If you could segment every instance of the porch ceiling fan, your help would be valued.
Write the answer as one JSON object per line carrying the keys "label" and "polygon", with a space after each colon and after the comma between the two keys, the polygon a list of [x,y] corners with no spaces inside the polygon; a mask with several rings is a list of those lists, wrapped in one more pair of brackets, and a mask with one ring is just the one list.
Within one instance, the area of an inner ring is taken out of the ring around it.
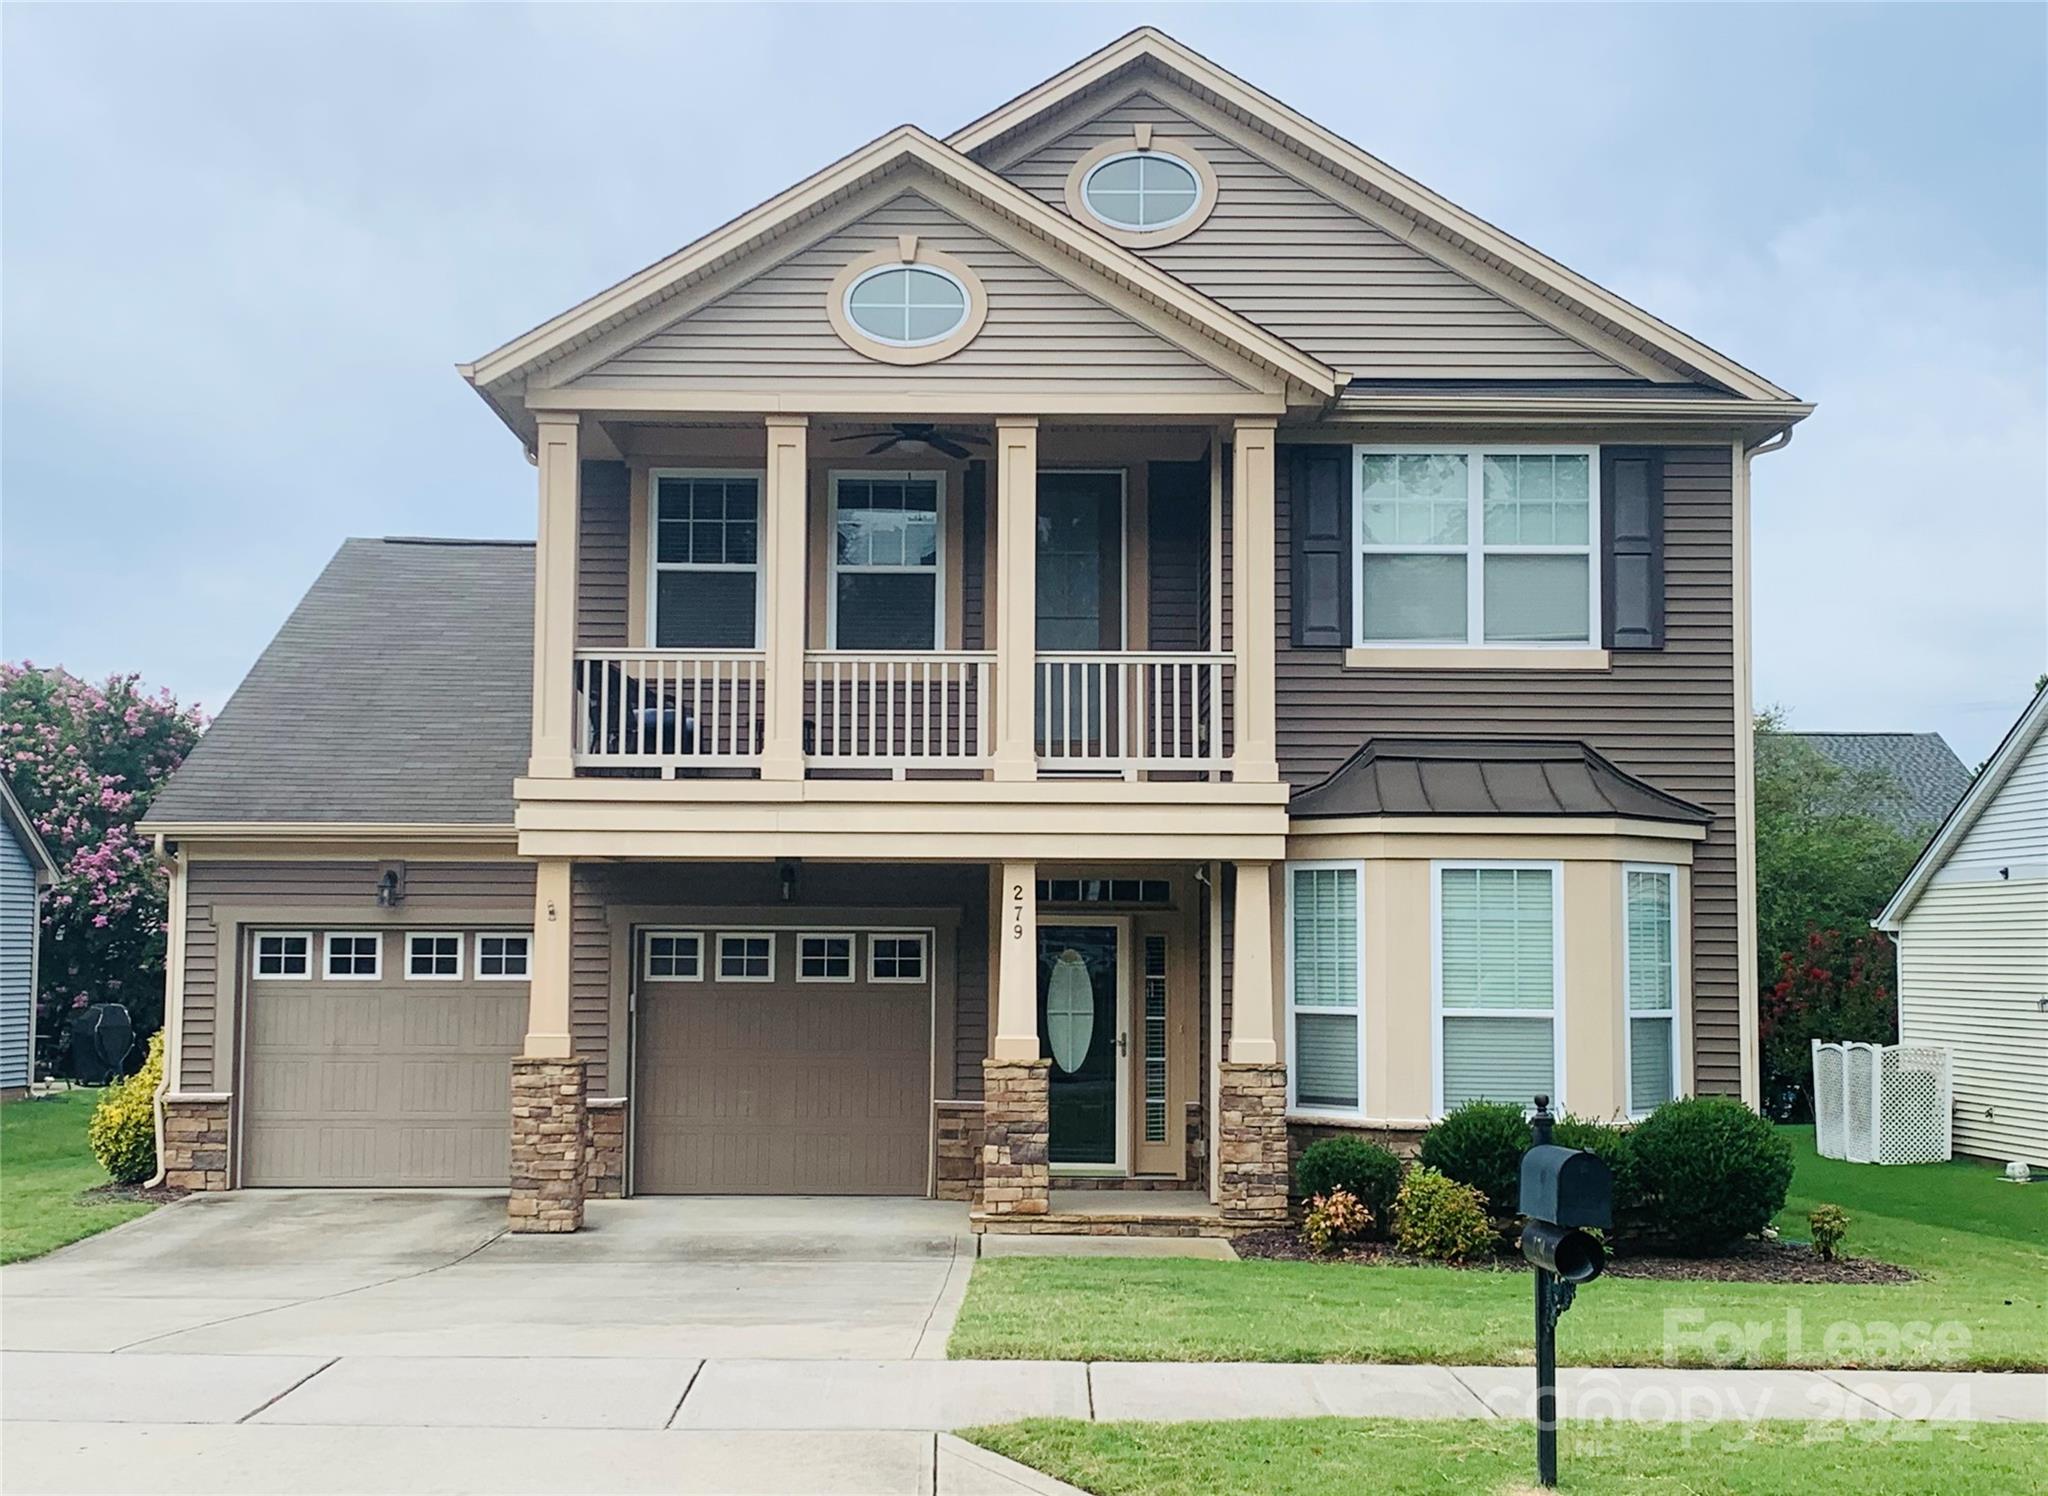
{"label": "porch ceiling fan", "polygon": [[873,456],[897,449],[912,453],[931,449],[951,458],[962,459],[969,456],[968,445],[987,446],[987,439],[970,432],[943,429],[931,423],[894,423],[888,428],[847,434],[832,439],[839,442],[880,439],[865,455]]}

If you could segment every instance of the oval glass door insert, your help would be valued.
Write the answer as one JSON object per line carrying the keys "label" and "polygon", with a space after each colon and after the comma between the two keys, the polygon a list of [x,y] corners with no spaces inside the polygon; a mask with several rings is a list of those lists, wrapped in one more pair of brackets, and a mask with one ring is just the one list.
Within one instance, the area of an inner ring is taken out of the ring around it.
{"label": "oval glass door insert", "polygon": [[1078,1070],[1089,1053],[1095,1020],[1093,988],[1086,963],[1078,951],[1068,948],[1056,960],[1048,982],[1046,1017],[1047,1036],[1054,1060],[1066,1074]]}

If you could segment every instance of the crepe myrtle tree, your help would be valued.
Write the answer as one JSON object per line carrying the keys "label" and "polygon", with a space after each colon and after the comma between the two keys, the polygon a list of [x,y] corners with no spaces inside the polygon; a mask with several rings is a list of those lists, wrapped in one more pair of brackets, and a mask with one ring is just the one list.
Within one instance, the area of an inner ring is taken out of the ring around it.
{"label": "crepe myrtle tree", "polygon": [[161,1027],[164,986],[166,879],[147,838],[135,829],[156,793],[193,746],[206,723],[197,706],[180,706],[167,689],[148,694],[133,674],[89,684],[62,669],[0,662],[0,766],[59,869],[44,905],[37,1033],[45,1037],[47,1064],[60,1074],[68,1067],[68,1014],[95,1001],[119,1002],[128,1008],[138,1042]]}

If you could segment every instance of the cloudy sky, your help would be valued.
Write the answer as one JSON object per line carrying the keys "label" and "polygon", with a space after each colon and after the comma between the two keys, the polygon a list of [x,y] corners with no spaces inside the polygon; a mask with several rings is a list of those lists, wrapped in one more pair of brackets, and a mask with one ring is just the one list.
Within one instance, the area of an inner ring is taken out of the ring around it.
{"label": "cloudy sky", "polygon": [[112,6],[8,4],[2,13],[0,433],[0,651],[92,675],[131,670],[216,709],[345,535],[531,535],[534,481],[519,449],[451,369],[655,259],[905,119],[944,134],[1140,22],[1153,22],[1439,191],[1822,406],[1786,452],[1759,461],[1755,486],[1757,696],[1811,729],[1939,729],[1972,764],[1987,752],[2048,663],[2048,10],[2038,6],[1234,7]]}

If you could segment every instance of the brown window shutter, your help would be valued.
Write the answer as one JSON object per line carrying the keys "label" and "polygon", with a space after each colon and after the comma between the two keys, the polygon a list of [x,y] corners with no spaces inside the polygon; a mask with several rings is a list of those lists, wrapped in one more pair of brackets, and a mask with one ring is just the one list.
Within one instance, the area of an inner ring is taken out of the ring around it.
{"label": "brown window shutter", "polygon": [[1608,446],[1601,449],[1603,643],[1612,650],[1655,650],[1664,648],[1665,626],[1663,452],[1658,448]]}
{"label": "brown window shutter", "polygon": [[1351,643],[1351,533],[1350,446],[1301,444],[1287,447],[1291,552],[1290,622],[1292,643],[1299,648],[1343,648]]}

